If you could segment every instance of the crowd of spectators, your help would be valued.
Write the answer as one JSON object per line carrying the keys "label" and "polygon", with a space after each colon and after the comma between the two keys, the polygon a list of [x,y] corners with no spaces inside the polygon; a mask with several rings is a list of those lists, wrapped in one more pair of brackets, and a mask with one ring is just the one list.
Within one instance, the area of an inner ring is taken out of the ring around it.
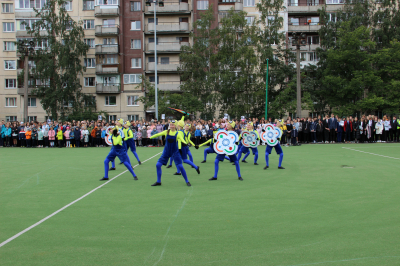
{"label": "crowd of spectators", "polygon": [[[395,142],[399,141],[400,131],[400,118],[385,116],[381,119],[372,115],[365,115],[360,118],[350,116],[341,118],[331,113],[331,117],[303,118],[279,120],[283,134],[281,140],[281,144],[292,145],[311,143],[350,143]],[[0,122],[1,137],[0,142],[0,147],[36,147],[40,148],[47,147],[103,147],[107,146],[105,141],[108,127],[115,125],[115,121],[106,122],[101,120],[95,121],[67,121],[63,122],[51,121],[41,122],[33,121],[28,123],[18,122]],[[151,136],[168,129],[170,120],[154,120],[148,121],[143,120],[139,121],[131,121],[131,128],[137,146],[149,147],[164,146],[164,138],[150,139]],[[212,138],[214,130],[225,129],[227,120],[223,119],[204,120],[200,119],[191,120],[189,119],[184,122],[190,125],[192,142],[198,145]],[[253,122],[254,128],[260,135],[264,125],[270,123],[275,124],[278,120],[251,118],[235,120],[236,124],[235,131],[239,134],[245,129],[248,122]]]}

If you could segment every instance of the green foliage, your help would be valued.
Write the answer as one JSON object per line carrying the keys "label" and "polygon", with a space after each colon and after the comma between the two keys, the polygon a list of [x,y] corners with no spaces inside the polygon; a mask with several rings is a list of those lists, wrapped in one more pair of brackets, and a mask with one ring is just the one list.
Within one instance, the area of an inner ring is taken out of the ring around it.
{"label": "green foliage", "polygon": [[328,21],[328,14],[325,9],[320,10],[320,15],[323,26],[320,31],[321,47],[318,51],[320,59],[316,73],[318,88],[313,96],[313,100],[317,102],[322,112],[334,111],[339,114],[346,115],[357,113],[369,113],[377,111],[381,113],[397,113],[400,107],[399,94],[399,85],[400,77],[398,73],[400,56],[399,51],[400,45],[397,40],[400,36],[398,26],[400,19],[398,2],[383,1],[382,4],[370,1],[362,1],[358,0],[346,4],[344,9],[336,13],[337,22]]}
{"label": "green foliage", "polygon": [[80,77],[86,69],[82,64],[82,60],[86,55],[89,48],[83,41],[84,37],[84,31],[82,27],[82,22],[77,22],[73,20],[65,10],[63,0],[48,0],[42,9],[38,10],[34,9],[39,20],[33,24],[32,28],[27,27],[28,34],[31,34],[37,43],[41,43],[46,40],[48,45],[47,49],[37,49],[33,56],[36,66],[32,73],[33,79],[43,81],[34,91],[37,95],[43,107],[49,115],[56,119],[59,117],[63,120],[71,114],[77,114],[85,112],[91,112],[92,109],[85,106],[85,102],[91,100],[91,96],[85,95],[82,91]]}

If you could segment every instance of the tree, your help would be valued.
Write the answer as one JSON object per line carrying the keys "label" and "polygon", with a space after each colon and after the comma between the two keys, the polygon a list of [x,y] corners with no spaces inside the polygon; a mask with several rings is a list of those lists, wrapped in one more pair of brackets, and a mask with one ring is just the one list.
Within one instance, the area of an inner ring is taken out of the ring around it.
{"label": "tree", "polygon": [[82,64],[82,59],[86,57],[89,46],[83,42],[84,34],[81,21],[79,22],[74,21],[65,10],[63,0],[48,0],[41,10],[34,9],[36,16],[39,20],[33,24],[31,28],[27,25],[27,31],[34,39],[37,44],[46,44],[46,49],[36,49],[33,56],[36,66],[32,73],[33,80],[41,80],[40,84],[36,84],[37,88],[33,91],[38,97],[44,109],[56,120],[59,114],[61,119],[65,119],[70,114],[75,114],[93,110],[93,101],[92,97],[83,93],[79,77],[81,76],[86,69]]}
{"label": "tree", "polygon": [[259,73],[257,78],[262,80],[256,97],[254,115],[261,116],[264,114],[266,93],[266,62],[269,58],[268,101],[268,113],[270,117],[281,117],[287,112],[294,112],[291,102],[296,99],[296,93],[292,91],[293,86],[289,84],[294,82],[295,71],[294,66],[289,62],[295,58],[291,50],[286,47],[286,33],[280,30],[284,27],[284,18],[279,14],[285,9],[283,0],[263,0],[256,5],[261,14],[258,23],[261,27],[258,33],[257,51],[260,57],[259,68]]}
{"label": "tree", "polygon": [[393,69],[399,66],[397,62],[399,56],[395,48],[399,47],[397,40],[400,36],[400,31],[398,27],[400,20],[399,7],[396,1],[386,1],[378,2],[355,0],[346,4],[343,10],[336,12],[336,21],[330,21],[325,9],[320,10],[320,20],[323,25],[320,30],[321,48],[317,51],[320,58],[318,65],[317,74],[319,88],[315,91],[319,99],[319,105],[334,111],[341,115],[349,115],[357,113],[368,113],[376,111],[398,113],[400,106],[398,99],[399,93],[399,77]]}

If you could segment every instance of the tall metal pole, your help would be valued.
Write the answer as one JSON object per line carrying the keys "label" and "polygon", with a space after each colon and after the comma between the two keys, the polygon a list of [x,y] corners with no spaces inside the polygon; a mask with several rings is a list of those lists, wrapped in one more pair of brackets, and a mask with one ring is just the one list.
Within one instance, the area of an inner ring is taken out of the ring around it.
{"label": "tall metal pole", "polygon": [[28,122],[28,73],[29,69],[28,68],[29,58],[28,53],[25,53],[24,64],[24,121],[25,123]]}
{"label": "tall metal pole", "polygon": [[155,55],[155,117],[157,121],[158,119],[158,87],[157,66],[158,61],[157,58],[157,42],[156,27],[157,23],[156,16],[156,0],[154,0],[154,31]]}
{"label": "tall metal pole", "polygon": [[301,88],[300,71],[300,47],[299,43],[296,47],[297,63],[296,61],[297,69],[297,117],[301,118]]}
{"label": "tall metal pole", "polygon": [[267,116],[268,102],[268,63],[269,59],[267,59],[267,63],[266,76],[266,97],[265,112],[265,120],[267,120]]}

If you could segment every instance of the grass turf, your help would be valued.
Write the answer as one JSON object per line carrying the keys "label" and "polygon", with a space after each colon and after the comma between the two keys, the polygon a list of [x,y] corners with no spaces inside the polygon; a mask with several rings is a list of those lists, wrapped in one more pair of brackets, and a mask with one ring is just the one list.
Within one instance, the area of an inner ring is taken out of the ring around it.
{"label": "grass turf", "polygon": [[[128,171],[93,193],[0,248],[0,265],[17,265],[400,265],[399,238],[400,201],[398,176],[399,168],[399,144],[343,145],[305,145],[298,147],[284,148],[284,170],[277,170],[278,157],[274,152],[270,157],[270,169],[263,171],[265,146],[259,146],[260,155],[258,167],[253,165],[253,155],[249,156],[247,164],[240,164],[244,182],[238,181],[234,166],[225,161],[220,164],[218,181],[207,181],[213,175],[215,154],[210,154],[206,164],[199,164],[203,159],[203,149],[191,149],[195,164],[200,165],[201,175],[187,165],[183,165],[193,186],[187,188],[182,177],[173,175],[177,168],[163,169],[162,187],[150,187],[156,180],[155,164],[159,155],[134,169],[140,180],[135,182]],[[50,149],[1,148],[0,153],[0,243],[35,223],[100,185],[99,179],[103,176],[103,161],[110,148]],[[138,148],[138,154],[143,161],[162,151],[162,148]],[[110,178],[126,170],[125,166],[117,165],[117,171],[110,171]],[[392,157],[388,158],[346,149],[341,147]],[[137,163],[130,152],[132,164]]]}

